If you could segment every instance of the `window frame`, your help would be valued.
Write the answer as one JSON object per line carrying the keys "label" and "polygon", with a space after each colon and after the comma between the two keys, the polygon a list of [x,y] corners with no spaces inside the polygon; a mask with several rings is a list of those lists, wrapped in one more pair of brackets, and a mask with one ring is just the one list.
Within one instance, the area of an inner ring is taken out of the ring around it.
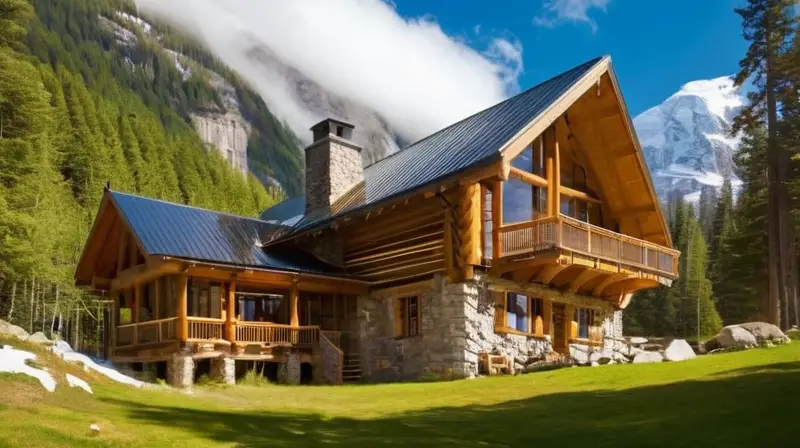
{"label": "window frame", "polygon": [[[545,299],[541,297],[535,297],[523,293],[507,291],[500,294],[498,298],[503,303],[496,307],[495,313],[503,313],[501,319],[495,319],[495,332],[500,333],[515,334],[524,335],[530,337],[544,338],[549,334],[544,330],[549,327],[545,326],[546,312]],[[523,296],[527,297],[526,312],[527,331],[522,331],[508,325],[508,304],[512,294],[518,296]],[[540,317],[542,321],[542,330],[540,334],[536,330],[536,317]],[[534,310],[539,311],[536,315]]]}
{"label": "window frame", "polygon": [[395,317],[395,338],[411,338],[421,335],[421,302],[419,294],[399,297],[396,300],[396,305],[397,314]]}

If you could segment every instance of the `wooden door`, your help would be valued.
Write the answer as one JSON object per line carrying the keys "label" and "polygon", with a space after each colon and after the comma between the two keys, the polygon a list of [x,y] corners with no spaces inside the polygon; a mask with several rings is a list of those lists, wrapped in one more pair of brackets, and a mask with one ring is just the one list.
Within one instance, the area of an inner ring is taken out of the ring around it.
{"label": "wooden door", "polygon": [[552,337],[553,347],[556,352],[563,354],[567,354],[568,349],[567,338],[567,332],[566,305],[554,303],[552,306],[552,321],[553,335]]}

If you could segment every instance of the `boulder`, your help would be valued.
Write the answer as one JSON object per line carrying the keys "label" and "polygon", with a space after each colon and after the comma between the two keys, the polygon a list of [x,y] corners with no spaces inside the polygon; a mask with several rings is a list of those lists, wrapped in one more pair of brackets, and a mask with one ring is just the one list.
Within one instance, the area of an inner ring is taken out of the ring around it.
{"label": "boulder", "polygon": [[677,339],[670,342],[670,343],[664,353],[664,356],[667,361],[682,361],[694,358],[697,356],[691,346],[684,339]]}
{"label": "boulder", "polygon": [[645,344],[640,348],[645,351],[659,352],[663,352],[665,347],[661,344],[653,343],[647,343],[649,344]]}
{"label": "boulder", "polygon": [[585,365],[590,363],[589,356],[589,346],[582,344],[569,344],[569,354],[575,363],[579,365]]}
{"label": "boulder", "polygon": [[659,352],[646,351],[642,351],[635,356],[632,363],[655,363],[664,361],[664,356]]}
{"label": "boulder", "polygon": [[626,363],[630,362],[630,359],[621,352],[614,351],[612,354],[612,361],[614,361],[617,363]]}
{"label": "boulder", "polygon": [[767,341],[771,341],[775,343],[781,344],[789,342],[788,337],[776,325],[763,322],[750,322],[748,323],[739,324],[739,327],[743,328],[753,334],[759,344],[765,343]]}
{"label": "boulder", "polygon": [[52,341],[44,335],[44,333],[40,331],[38,331],[28,337],[27,341],[42,344],[50,344]]}
{"label": "boulder", "polygon": [[612,360],[613,356],[613,352],[603,349],[605,350],[600,350],[592,352],[589,356],[589,363],[597,363],[601,365],[607,364]]}
{"label": "boulder", "polygon": [[649,339],[642,337],[631,337],[630,340],[630,344],[633,345],[642,345],[647,343]]}
{"label": "boulder", "polygon": [[726,349],[729,348],[751,348],[757,346],[758,342],[755,336],[749,331],[737,325],[732,325],[723,328],[720,332],[714,339],[716,341],[718,348]]}
{"label": "boulder", "polygon": [[4,320],[0,319],[0,334],[4,335],[13,336],[19,339],[26,340],[30,334],[20,327],[12,324]]}

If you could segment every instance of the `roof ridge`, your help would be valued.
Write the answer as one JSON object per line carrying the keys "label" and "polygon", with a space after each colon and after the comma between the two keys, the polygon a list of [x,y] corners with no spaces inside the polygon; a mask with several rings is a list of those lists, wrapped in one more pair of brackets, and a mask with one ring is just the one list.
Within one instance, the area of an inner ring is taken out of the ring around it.
{"label": "roof ridge", "polygon": [[541,86],[555,80],[587,65],[594,65],[601,61],[606,56],[599,56],[582,63],[551,77],[545,80],[499,102],[478,111],[468,116],[434,132],[418,140],[402,149],[383,158],[364,168],[364,170],[377,165],[386,160],[390,159],[394,156],[445,131],[480,114],[499,107],[504,104],[514,99],[524,95]]}
{"label": "roof ridge", "polygon": [[257,221],[257,222],[269,225],[275,225],[257,218],[239,215],[227,212],[223,212],[211,209],[173,202],[156,198],[152,198],[136,194],[121,192],[120,191],[108,190],[112,196],[117,195],[125,196],[143,200],[153,202],[157,202],[168,205],[186,208],[201,211],[213,213],[219,215],[229,216],[242,219]]}

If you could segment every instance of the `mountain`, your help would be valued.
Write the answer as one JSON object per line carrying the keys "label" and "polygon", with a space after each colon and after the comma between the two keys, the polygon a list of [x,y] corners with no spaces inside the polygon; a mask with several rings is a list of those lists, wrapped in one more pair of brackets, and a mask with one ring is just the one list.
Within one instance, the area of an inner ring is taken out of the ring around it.
{"label": "mountain", "polygon": [[658,106],[652,107],[634,118],[633,122],[644,152],[658,195],[665,200],[671,194],[682,194],[689,200],[697,200],[704,185],[720,187],[724,176],[731,176],[734,187],[742,183],[735,177],[735,166],[732,158],[739,145],[739,137],[729,135],[733,119],[744,103],[742,95],[733,84],[731,77],[721,77],[714,79],[689,82]]}

